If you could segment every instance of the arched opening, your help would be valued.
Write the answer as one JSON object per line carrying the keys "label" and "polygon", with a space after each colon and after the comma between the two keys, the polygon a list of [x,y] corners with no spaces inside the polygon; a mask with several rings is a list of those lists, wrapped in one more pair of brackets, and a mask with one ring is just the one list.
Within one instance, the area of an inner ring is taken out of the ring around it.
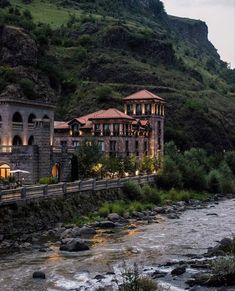
{"label": "arched opening", "polygon": [[14,136],[12,144],[14,145],[12,146],[18,146],[22,145],[22,140],[20,136],[16,135],[17,136]]}
{"label": "arched opening", "polygon": [[36,116],[35,115],[31,113],[28,118],[28,122],[29,124],[33,124],[34,123],[34,119],[36,119]]}
{"label": "arched opening", "polygon": [[47,115],[44,115],[43,119],[51,120],[50,119]]}
{"label": "arched opening", "polygon": [[21,114],[19,112],[15,112],[13,116],[12,121],[18,123],[22,123],[23,121]]}
{"label": "arched opening", "polygon": [[60,165],[57,163],[53,165],[51,175],[52,173],[52,177],[57,178],[59,182],[60,172]]}
{"label": "arched opening", "polygon": [[28,140],[28,145],[34,145],[34,136],[30,136]]}
{"label": "arched opening", "polygon": [[10,176],[10,166],[8,164],[4,163],[0,165],[0,178],[4,179]]}

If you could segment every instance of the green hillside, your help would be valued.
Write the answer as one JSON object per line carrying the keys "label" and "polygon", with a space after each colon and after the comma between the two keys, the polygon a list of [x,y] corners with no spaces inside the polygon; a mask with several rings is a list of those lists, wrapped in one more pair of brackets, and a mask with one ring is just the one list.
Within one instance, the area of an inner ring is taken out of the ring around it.
{"label": "green hillside", "polygon": [[[112,106],[122,108],[122,98],[127,95],[140,89],[145,88],[164,97],[167,102],[166,131],[166,140],[173,140],[182,148],[201,146],[211,151],[229,149],[233,148],[235,143],[235,70],[229,70],[226,63],[220,60],[216,50],[208,40],[206,24],[200,21],[168,16],[160,0],[95,0],[91,1],[79,0],[64,0],[60,1],[38,0],[10,0],[10,5],[3,8],[0,13],[0,21],[4,24],[8,24],[23,27],[37,43],[39,51],[37,70],[49,76],[50,85],[56,93],[57,99],[57,107],[56,118],[62,120],[90,112],[99,108],[106,108]],[[4,91],[8,80],[5,85],[0,86],[0,90]]]}

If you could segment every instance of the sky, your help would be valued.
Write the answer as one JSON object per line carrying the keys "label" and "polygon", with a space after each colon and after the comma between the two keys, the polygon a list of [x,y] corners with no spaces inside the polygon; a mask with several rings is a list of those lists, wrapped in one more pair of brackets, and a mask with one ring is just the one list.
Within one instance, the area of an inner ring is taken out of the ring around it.
{"label": "sky", "polygon": [[172,15],[202,20],[206,22],[209,30],[209,39],[213,44],[218,51],[220,55],[222,60],[230,64],[231,64],[231,68],[235,68],[235,0],[162,0],[165,5],[166,12],[171,15]]}

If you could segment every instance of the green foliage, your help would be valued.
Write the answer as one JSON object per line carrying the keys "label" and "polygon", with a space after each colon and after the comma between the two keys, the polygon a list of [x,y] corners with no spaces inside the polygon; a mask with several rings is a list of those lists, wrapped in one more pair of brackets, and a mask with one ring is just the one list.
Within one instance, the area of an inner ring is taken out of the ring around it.
{"label": "green foliage", "polygon": [[57,178],[53,177],[43,177],[39,179],[39,184],[48,185],[52,184],[56,184],[58,182]]}
{"label": "green foliage", "polygon": [[97,87],[96,90],[96,95],[98,96],[98,100],[101,102],[105,102],[106,101],[110,98],[112,98],[113,94],[112,88],[109,86],[100,86],[102,87]]}
{"label": "green foliage", "polygon": [[19,81],[19,85],[20,85],[23,92],[28,99],[34,99],[36,94],[35,93],[34,88],[34,84],[30,79],[24,78],[26,79],[22,79]]}
{"label": "green foliage", "polygon": [[221,192],[222,188],[222,187],[221,183],[222,179],[220,172],[217,170],[211,170],[209,173],[207,180],[208,178],[208,187],[209,191],[213,193],[217,193]]}
{"label": "green foliage", "polygon": [[211,265],[211,269],[212,269],[214,275],[219,276],[235,276],[235,257],[233,256],[225,256],[212,261]]}
{"label": "green foliage", "polygon": [[124,269],[121,275],[122,279],[122,283],[119,287],[118,291],[154,291],[159,290],[157,283],[149,277],[140,275],[137,264],[134,264],[133,268],[127,267],[124,263]]}
{"label": "green foliage", "polygon": [[99,146],[95,141],[91,140],[83,140],[77,150],[75,154],[76,155],[79,167],[78,168],[78,177],[82,178],[87,177],[92,177],[93,175],[93,167],[101,160],[102,154],[102,153]]}
{"label": "green foliage", "polygon": [[122,190],[124,194],[128,199],[132,200],[136,200],[141,199],[142,195],[142,190],[140,186],[136,183],[132,181],[128,181],[123,187]]}
{"label": "green foliage", "polygon": [[148,202],[152,203],[156,205],[159,205],[161,202],[161,197],[157,189],[155,188],[153,188],[148,185],[144,185],[142,189],[142,194],[143,200],[144,202]]}
{"label": "green foliage", "polygon": [[82,46],[79,46],[76,50],[74,55],[74,59],[80,62],[82,62],[86,61],[87,55],[88,55],[87,50],[87,49]]}

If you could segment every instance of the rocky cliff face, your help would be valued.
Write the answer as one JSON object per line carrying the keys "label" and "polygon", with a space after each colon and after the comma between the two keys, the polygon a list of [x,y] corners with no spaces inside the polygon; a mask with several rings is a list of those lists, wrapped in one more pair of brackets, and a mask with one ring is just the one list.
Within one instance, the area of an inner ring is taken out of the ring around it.
{"label": "rocky cliff face", "polygon": [[9,26],[3,26],[0,30],[0,68],[5,82],[0,91],[0,98],[13,98],[36,100],[44,102],[53,102],[55,99],[55,94],[50,86],[48,78],[37,68],[38,58],[39,53],[37,45],[30,35],[20,28]]}

